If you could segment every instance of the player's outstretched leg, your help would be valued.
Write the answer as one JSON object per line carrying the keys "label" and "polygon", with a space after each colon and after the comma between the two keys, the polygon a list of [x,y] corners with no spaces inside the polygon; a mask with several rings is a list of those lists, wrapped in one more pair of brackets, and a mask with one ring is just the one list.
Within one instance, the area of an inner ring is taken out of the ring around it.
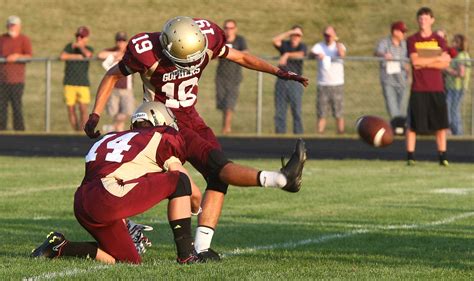
{"label": "player's outstretched leg", "polygon": [[306,149],[304,141],[302,139],[298,139],[296,145],[295,150],[292,155],[289,161],[285,165],[282,157],[282,164],[281,173],[285,175],[287,182],[285,186],[282,189],[289,192],[297,192],[300,190],[302,181],[302,173],[304,165],[306,158]]}

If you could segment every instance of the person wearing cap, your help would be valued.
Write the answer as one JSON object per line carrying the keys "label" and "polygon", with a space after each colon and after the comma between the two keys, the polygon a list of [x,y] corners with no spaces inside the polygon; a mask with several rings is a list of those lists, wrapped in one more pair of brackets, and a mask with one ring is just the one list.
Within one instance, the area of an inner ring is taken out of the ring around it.
{"label": "person wearing cap", "polygon": [[[293,118],[293,134],[302,134],[304,131],[302,117],[302,105],[303,87],[300,83],[293,81],[285,80],[278,78],[275,85],[275,132],[278,134],[286,134],[286,117],[288,104],[290,104],[291,111]],[[273,45],[280,52],[279,66],[280,68],[297,74],[302,75],[303,71],[303,59],[306,55],[307,51],[307,46],[302,42],[303,30],[301,26],[295,25],[289,30],[278,35],[273,38]],[[289,40],[284,39],[289,38]]]}
{"label": "person wearing cap", "polygon": [[383,58],[380,62],[380,80],[385,101],[386,108],[388,113],[392,119],[405,116],[406,114],[402,107],[402,103],[406,94],[407,84],[408,63],[403,60],[407,57],[407,47],[405,37],[407,30],[405,23],[401,21],[398,21],[391,24],[391,35],[380,40],[377,45],[374,52],[375,56]]}
{"label": "person wearing cap", "polygon": [[[120,79],[115,85],[106,106],[107,113],[113,117],[113,125],[104,125],[103,132],[115,131],[119,132],[125,130],[125,123],[133,112],[135,105],[132,82],[132,75]],[[103,66],[105,70],[108,70],[119,62],[125,53],[127,46],[127,34],[124,32],[117,32],[115,36],[115,46],[105,49],[98,53],[98,58],[103,60],[102,66]]]}
{"label": "person wearing cap", "polygon": [[[74,42],[67,44],[60,55],[60,59],[65,61],[65,73],[63,82],[64,86],[64,95],[68,113],[68,117],[72,128],[76,131],[81,131],[88,118],[88,106],[90,102],[90,83],[88,75],[89,69],[89,60],[93,54],[93,48],[87,44],[89,40],[90,31],[86,26],[82,26],[77,29]],[[76,104],[79,105],[80,116],[79,121],[76,115]]]}
{"label": "person wearing cap", "polygon": [[25,35],[21,33],[21,19],[17,16],[9,16],[6,22],[7,33],[0,35],[0,64],[0,130],[6,130],[7,126],[7,113],[8,103],[11,103],[13,114],[13,130],[25,130],[22,108],[22,98],[24,89],[25,77],[25,61],[17,61],[31,58],[32,54],[32,47],[30,39]]}
{"label": "person wearing cap", "polygon": [[335,29],[333,26],[326,26],[323,31],[324,41],[315,44],[311,50],[311,55],[316,57],[318,61],[318,70],[317,81],[318,79],[316,108],[317,116],[317,132],[322,135],[325,131],[326,125],[326,116],[330,108],[333,116],[336,120],[337,134],[344,134],[345,129],[344,116],[343,118],[344,110],[343,104],[344,102],[344,67],[342,58],[346,57],[346,48],[344,44],[340,42]]}

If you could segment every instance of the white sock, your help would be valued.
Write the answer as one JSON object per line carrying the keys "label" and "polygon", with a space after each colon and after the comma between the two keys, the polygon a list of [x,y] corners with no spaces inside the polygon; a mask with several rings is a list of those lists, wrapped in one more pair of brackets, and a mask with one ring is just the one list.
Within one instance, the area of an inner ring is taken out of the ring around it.
{"label": "white sock", "polygon": [[281,188],[285,186],[287,184],[287,180],[285,176],[280,172],[270,171],[261,171],[260,173],[259,180],[263,187],[277,187]]}
{"label": "white sock", "polygon": [[211,228],[204,226],[198,226],[196,230],[195,240],[194,245],[196,252],[199,253],[205,251],[209,249],[211,244],[214,232],[215,231]]}

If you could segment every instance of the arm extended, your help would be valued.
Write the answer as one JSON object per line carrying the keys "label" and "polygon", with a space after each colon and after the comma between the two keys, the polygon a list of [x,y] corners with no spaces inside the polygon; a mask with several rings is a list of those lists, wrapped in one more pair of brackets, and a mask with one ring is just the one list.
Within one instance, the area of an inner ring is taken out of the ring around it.
{"label": "arm extended", "polygon": [[100,114],[102,113],[107,102],[111,94],[113,88],[117,81],[123,77],[124,77],[119,68],[117,64],[107,71],[102,80],[97,91],[94,107],[92,112],[89,116],[88,120],[84,127],[85,132],[89,138],[96,138],[100,136],[100,132],[95,130],[100,118]]}
{"label": "arm extended", "polygon": [[246,53],[230,48],[228,54],[226,58],[246,68],[263,72],[271,74],[287,80],[294,80],[299,82],[306,87],[308,84],[308,79],[299,75],[295,74],[291,72],[284,71],[272,65],[264,60],[250,54]]}

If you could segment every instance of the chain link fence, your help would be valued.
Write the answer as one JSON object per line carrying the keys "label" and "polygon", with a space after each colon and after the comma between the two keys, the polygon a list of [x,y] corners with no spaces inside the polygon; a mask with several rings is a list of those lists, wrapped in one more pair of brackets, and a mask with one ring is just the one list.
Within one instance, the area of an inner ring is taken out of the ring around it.
{"label": "chain link fence", "polygon": [[[3,102],[8,101],[0,109],[0,130],[24,130],[30,132],[75,132],[70,124],[66,107],[63,84],[65,63],[55,58],[35,58],[24,64],[26,69],[23,94],[20,93],[23,86],[0,83]],[[236,100],[232,121],[232,133],[239,135],[269,135],[275,133],[275,89],[277,80],[274,76],[243,69],[241,82],[237,89],[240,94]],[[379,59],[372,57],[347,57],[344,61],[345,78],[344,91],[344,107],[345,131],[349,134],[355,133],[354,124],[358,117],[370,114],[390,119],[386,109],[379,77]],[[218,62],[211,62],[200,78],[197,108],[204,119],[217,133],[222,131],[224,118],[223,111],[219,109],[216,97],[216,75]],[[304,59],[303,75],[310,79],[310,85],[304,89],[302,96],[301,117],[304,134],[316,134],[316,121],[317,61]],[[474,103],[474,83],[471,83],[464,95],[461,109],[465,135],[474,135],[473,121]],[[94,59],[89,62],[89,73],[91,102],[87,107],[89,112],[94,102],[96,90],[105,71],[100,61]],[[140,78],[134,76],[133,91],[137,105],[142,100],[142,88]],[[337,131],[334,118],[328,114],[326,133],[333,134]],[[287,134],[292,134],[294,125],[289,106],[286,121]],[[99,129],[112,123],[112,118],[103,112]],[[409,88],[407,86],[407,93],[403,101],[403,112],[406,112]],[[233,81],[233,75],[220,72],[224,77],[223,81]],[[278,64],[277,58],[268,58],[272,64]],[[0,70],[5,66],[5,62],[0,60]],[[80,119],[79,109],[76,116]],[[474,79],[472,71],[470,81]],[[22,118],[24,125],[20,126]]]}

